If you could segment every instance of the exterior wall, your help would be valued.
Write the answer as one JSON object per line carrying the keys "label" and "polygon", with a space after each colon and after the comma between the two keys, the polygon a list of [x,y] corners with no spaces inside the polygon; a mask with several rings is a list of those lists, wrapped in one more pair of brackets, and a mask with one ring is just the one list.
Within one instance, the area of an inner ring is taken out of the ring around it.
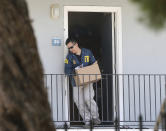
{"label": "exterior wall", "polygon": [[[63,63],[64,59],[64,43],[60,46],[51,46],[51,40],[54,36],[59,38],[64,39],[64,28],[63,7],[66,5],[76,5],[80,6],[81,5],[110,6],[122,7],[122,32],[123,44],[122,42],[123,48],[123,73],[166,73],[166,62],[164,59],[166,56],[165,50],[166,46],[165,42],[166,40],[166,31],[158,32],[153,32],[142,24],[137,21],[138,16],[141,14],[136,6],[126,0],[90,0],[92,1],[86,0],[49,0],[45,1],[35,0],[27,0],[29,5],[30,15],[33,20],[34,20],[33,24],[38,42],[38,46],[43,65],[45,73],[63,73],[64,65]],[[60,6],[60,18],[56,20],[50,19],[50,8],[49,10],[50,4],[58,3]]]}
{"label": "exterior wall", "polygon": [[[103,6],[122,7],[122,37],[123,69],[123,73],[137,73],[135,74],[141,73],[145,74],[146,73],[166,73],[166,60],[165,62],[166,52],[165,53],[166,45],[165,43],[166,39],[166,31],[157,32],[153,32],[144,25],[138,22],[137,19],[140,14],[137,6],[132,4],[127,0],[41,0],[27,0],[29,7],[30,15],[33,20],[33,25],[38,44],[38,47],[45,73],[50,74],[64,74],[64,41],[63,41],[61,46],[51,46],[51,40],[54,36],[64,40],[64,25],[63,7],[71,5],[72,6],[76,5],[79,6]],[[59,19],[53,20],[50,17],[50,4],[58,3],[60,6],[60,15]],[[61,85],[58,85],[58,88],[53,88],[53,90],[49,87],[49,91],[54,91],[59,90],[59,94],[62,94],[62,90]],[[53,113],[55,119],[56,117],[57,110],[56,108],[57,102],[52,102],[55,109]],[[53,94],[53,99],[56,100],[56,94]],[[62,103],[62,99],[60,97],[58,103]],[[52,86],[56,85],[55,80]],[[60,111],[62,109],[57,109]],[[47,80],[50,81],[50,78]],[[47,86],[51,87],[51,85]]]}

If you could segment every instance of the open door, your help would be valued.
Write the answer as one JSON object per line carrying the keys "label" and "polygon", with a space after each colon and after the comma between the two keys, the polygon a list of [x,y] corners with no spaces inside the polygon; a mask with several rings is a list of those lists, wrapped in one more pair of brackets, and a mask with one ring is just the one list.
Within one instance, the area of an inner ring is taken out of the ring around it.
{"label": "open door", "polygon": [[[100,69],[103,75],[102,76],[102,80],[98,82],[93,84],[95,92],[95,100],[99,108],[99,113],[101,121],[102,119],[102,124],[105,124],[110,125],[113,120],[114,116],[113,104],[113,84],[112,80],[113,80],[112,76],[113,72],[113,67],[112,38],[112,13],[92,12],[69,12],[68,15],[68,35],[77,38],[79,42],[79,46],[83,48],[87,48],[91,50],[99,64]],[[72,97],[72,89],[71,84],[69,89],[70,93],[70,121],[79,121],[77,122],[70,123],[73,125],[77,124],[81,124],[81,122],[78,122],[82,120],[82,119],[78,112],[77,108],[74,103]]]}

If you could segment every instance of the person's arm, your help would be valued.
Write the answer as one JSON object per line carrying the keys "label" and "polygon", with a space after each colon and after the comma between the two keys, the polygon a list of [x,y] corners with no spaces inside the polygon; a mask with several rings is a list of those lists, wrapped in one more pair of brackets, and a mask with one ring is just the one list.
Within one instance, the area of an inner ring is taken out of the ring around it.
{"label": "person's arm", "polygon": [[72,64],[71,59],[67,56],[65,60],[65,74],[68,75],[73,73]]}
{"label": "person's arm", "polygon": [[89,50],[90,62],[90,64],[92,64],[96,62],[96,60],[92,52]]}

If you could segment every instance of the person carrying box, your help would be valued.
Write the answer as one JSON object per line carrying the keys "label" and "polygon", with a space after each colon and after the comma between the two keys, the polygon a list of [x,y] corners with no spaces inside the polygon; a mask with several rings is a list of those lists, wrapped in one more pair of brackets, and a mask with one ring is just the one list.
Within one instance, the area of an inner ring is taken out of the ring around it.
{"label": "person carrying box", "polygon": [[73,79],[72,74],[75,74],[75,67],[76,69],[84,67],[89,66],[96,62],[96,60],[93,55],[91,51],[89,49],[81,48],[79,47],[78,42],[76,39],[72,38],[68,38],[66,41],[66,45],[69,51],[69,52],[65,60],[65,74],[71,76],[69,77],[73,88],[73,95],[74,101],[79,111],[79,112],[85,123],[85,127],[88,126],[90,126],[90,121],[91,119],[94,124],[100,124],[101,122],[99,118],[98,107],[96,103],[93,98],[94,98],[94,96],[93,83],[86,84],[81,86],[76,86],[76,84],[74,78]]}

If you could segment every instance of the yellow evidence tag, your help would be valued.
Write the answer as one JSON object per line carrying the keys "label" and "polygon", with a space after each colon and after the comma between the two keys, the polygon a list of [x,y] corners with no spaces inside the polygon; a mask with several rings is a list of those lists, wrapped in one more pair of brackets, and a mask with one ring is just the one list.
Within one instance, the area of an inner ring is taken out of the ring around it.
{"label": "yellow evidence tag", "polygon": [[65,64],[68,64],[68,59],[65,59]]}
{"label": "yellow evidence tag", "polygon": [[85,62],[89,62],[89,56],[85,56]]}

